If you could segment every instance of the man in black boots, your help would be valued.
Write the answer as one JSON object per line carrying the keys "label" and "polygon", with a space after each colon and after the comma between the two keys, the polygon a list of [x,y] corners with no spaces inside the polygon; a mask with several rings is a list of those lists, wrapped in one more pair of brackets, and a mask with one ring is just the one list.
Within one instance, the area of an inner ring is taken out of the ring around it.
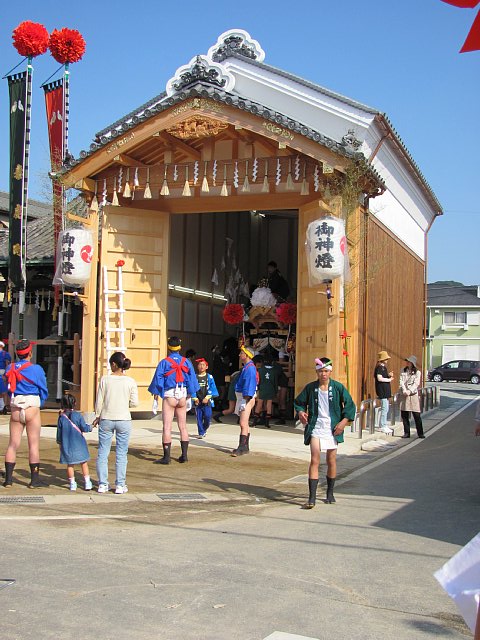
{"label": "man in black boots", "polygon": [[250,415],[255,403],[255,398],[259,380],[258,372],[252,360],[254,355],[252,351],[243,345],[240,350],[240,357],[243,367],[236,383],[235,388],[237,399],[237,403],[235,412],[239,415],[240,421],[240,435],[238,447],[230,454],[235,457],[249,453],[249,442],[250,436],[249,421]]}
{"label": "man in black boots", "polygon": [[166,465],[170,464],[171,444],[171,432],[173,417],[176,416],[180,433],[181,455],[177,461],[181,463],[188,463],[188,455],[189,437],[186,423],[187,399],[191,404],[191,397],[195,395],[199,387],[196,375],[190,360],[180,355],[181,341],[178,337],[174,336],[168,339],[168,356],[158,364],[153,378],[148,390],[154,395],[155,399],[162,398],[162,410],[163,432],[162,437],[163,457],[154,463]]}
{"label": "man in black boots", "polygon": [[28,340],[22,340],[17,343],[16,348],[17,361],[7,367],[5,375],[8,385],[8,391],[11,398],[10,435],[9,442],[5,456],[5,480],[3,486],[7,488],[11,487],[13,482],[13,473],[16,462],[16,453],[21,441],[22,434],[25,427],[27,433],[31,479],[29,488],[38,488],[44,486],[39,477],[40,453],[39,449],[40,443],[41,421],[40,408],[48,396],[47,383],[45,373],[42,367],[31,362],[32,354],[32,343]]}
{"label": "man in black boots", "polygon": [[339,382],[331,379],[332,363],[329,358],[315,358],[315,367],[317,375],[317,380],[307,384],[294,402],[295,409],[298,413],[301,423],[305,426],[304,439],[305,445],[310,445],[311,456],[309,468],[309,500],[302,508],[311,509],[316,505],[316,494],[319,478],[320,450],[326,451],[327,471],[327,490],[325,502],[329,504],[336,502],[334,495],[334,488],[336,476],[336,453],[338,444],[344,441],[343,431],[348,422],[355,419],[355,406],[347,389]]}

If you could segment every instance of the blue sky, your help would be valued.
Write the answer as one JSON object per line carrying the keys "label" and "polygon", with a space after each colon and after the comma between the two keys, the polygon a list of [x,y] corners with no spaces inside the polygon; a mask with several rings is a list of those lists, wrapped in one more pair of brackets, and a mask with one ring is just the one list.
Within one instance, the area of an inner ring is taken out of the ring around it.
{"label": "blue sky", "polygon": [[[458,54],[476,14],[476,10],[459,9],[438,0],[403,0],[395,2],[382,0],[304,0],[299,3],[243,0],[236,3],[185,0],[171,4],[156,0],[84,0],[80,3],[61,3],[56,0],[28,0],[3,5],[0,29],[0,54],[2,76],[21,60],[10,41],[13,29],[24,19],[43,23],[49,31],[64,27],[79,29],[87,43],[85,58],[71,67],[70,148],[74,156],[89,145],[96,132],[163,90],[168,79],[195,54],[206,53],[221,32],[231,28],[243,28],[259,41],[266,53],[265,62],[291,72],[385,112],[410,151],[443,206],[445,214],[435,222],[429,235],[429,281],[451,279],[468,284],[480,283],[480,217],[478,133],[480,122],[480,52]],[[48,54],[35,59],[32,133],[31,186],[29,196],[44,199],[48,193],[48,184],[44,177],[49,165],[48,145],[43,94],[39,87],[59,66]],[[4,116],[0,120],[0,190],[8,190],[8,88],[5,80],[3,91]]]}

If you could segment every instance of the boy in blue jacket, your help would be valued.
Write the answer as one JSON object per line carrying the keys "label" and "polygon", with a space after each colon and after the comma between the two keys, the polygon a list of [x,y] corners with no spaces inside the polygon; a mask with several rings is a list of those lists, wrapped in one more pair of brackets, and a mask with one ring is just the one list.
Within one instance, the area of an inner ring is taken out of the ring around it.
{"label": "boy in blue jacket", "polygon": [[208,366],[208,362],[203,358],[196,359],[197,367],[197,380],[199,387],[194,398],[195,407],[198,431],[199,438],[204,438],[210,425],[212,416],[213,398],[219,397],[218,391],[213,376],[207,372]]}
{"label": "boy in blue jacket", "polygon": [[249,440],[250,436],[249,423],[249,418],[255,403],[255,399],[259,380],[259,375],[256,367],[252,360],[254,355],[252,351],[243,345],[240,349],[240,357],[243,367],[235,385],[235,389],[237,398],[237,403],[235,413],[239,414],[240,422],[240,435],[238,447],[230,454],[235,457],[249,453]]}

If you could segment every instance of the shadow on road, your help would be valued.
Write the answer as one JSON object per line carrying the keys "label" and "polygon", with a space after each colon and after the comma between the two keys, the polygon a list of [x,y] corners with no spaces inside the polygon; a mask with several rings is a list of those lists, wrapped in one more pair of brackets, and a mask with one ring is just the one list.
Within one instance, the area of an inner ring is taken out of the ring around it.
{"label": "shadow on road", "polygon": [[349,495],[365,495],[403,499],[411,502],[401,505],[398,510],[375,522],[375,526],[394,531],[399,531],[456,544],[462,546],[478,533],[480,526],[480,491],[478,487],[480,468],[480,439],[473,436],[473,418],[476,405],[472,405],[441,429],[411,448],[406,449],[401,455],[357,478],[346,482],[340,492]]}

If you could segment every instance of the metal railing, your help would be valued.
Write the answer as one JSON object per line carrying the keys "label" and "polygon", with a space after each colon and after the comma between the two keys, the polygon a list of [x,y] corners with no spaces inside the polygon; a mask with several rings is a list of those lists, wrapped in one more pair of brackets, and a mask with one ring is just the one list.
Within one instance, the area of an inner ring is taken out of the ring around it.
{"label": "metal railing", "polygon": [[[352,432],[357,433],[357,438],[361,439],[364,430],[368,428],[369,434],[373,434],[375,431],[378,410],[381,406],[380,400],[375,398],[369,398],[361,402],[354,421],[352,425]],[[439,405],[439,396],[437,387],[425,387],[418,390],[420,402],[420,412],[424,413]],[[402,395],[398,393],[389,399],[390,405],[390,424],[394,427],[399,411],[399,407]]]}

